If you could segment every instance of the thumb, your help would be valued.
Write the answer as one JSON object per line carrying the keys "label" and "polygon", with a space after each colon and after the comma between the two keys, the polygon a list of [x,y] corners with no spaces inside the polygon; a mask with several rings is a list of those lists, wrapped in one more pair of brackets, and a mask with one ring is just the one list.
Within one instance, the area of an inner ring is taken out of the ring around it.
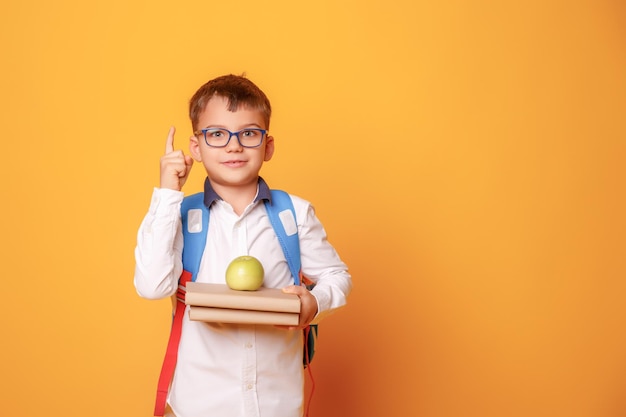
{"label": "thumb", "polygon": [[186,167],[184,176],[187,177],[189,174],[194,162],[193,158],[189,155],[184,155],[185,163]]}
{"label": "thumb", "polygon": [[294,285],[289,285],[289,286],[282,288],[282,292],[285,293],[291,294],[302,295],[305,290],[303,287]]}

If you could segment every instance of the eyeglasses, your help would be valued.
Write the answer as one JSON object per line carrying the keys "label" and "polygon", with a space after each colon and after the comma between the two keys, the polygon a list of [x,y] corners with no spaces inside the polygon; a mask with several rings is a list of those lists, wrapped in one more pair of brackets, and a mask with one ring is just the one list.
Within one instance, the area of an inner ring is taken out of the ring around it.
{"label": "eyeglasses", "polygon": [[211,147],[221,148],[227,146],[232,136],[236,137],[239,144],[245,148],[254,148],[258,147],[262,144],[263,138],[267,135],[267,130],[254,128],[244,129],[236,132],[232,132],[226,129],[216,128],[205,128],[193,133],[198,137],[202,134],[207,145]]}

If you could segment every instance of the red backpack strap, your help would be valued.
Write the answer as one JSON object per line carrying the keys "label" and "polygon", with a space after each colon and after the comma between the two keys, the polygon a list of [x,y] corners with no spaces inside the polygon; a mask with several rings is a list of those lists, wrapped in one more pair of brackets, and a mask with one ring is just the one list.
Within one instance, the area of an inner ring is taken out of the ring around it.
{"label": "red backpack strap", "polygon": [[181,216],[184,244],[182,255],[183,271],[179,280],[178,291],[176,295],[176,305],[168,344],[158,383],[155,410],[155,416],[163,416],[170,384],[176,367],[178,352],[178,348],[181,336],[183,319],[186,306],[185,302],[186,284],[194,280],[199,268],[206,241],[209,218],[209,210],[204,204],[204,193],[198,193],[184,198],[181,204]]}
{"label": "red backpack strap", "polygon": [[192,278],[191,273],[184,270],[179,281],[179,286],[176,297],[176,306],[165,357],[163,363],[158,383],[155,408],[154,413],[155,416],[163,416],[165,411],[167,396],[176,365],[178,353],[178,348],[181,336],[183,319],[186,306],[185,301],[186,285]]}

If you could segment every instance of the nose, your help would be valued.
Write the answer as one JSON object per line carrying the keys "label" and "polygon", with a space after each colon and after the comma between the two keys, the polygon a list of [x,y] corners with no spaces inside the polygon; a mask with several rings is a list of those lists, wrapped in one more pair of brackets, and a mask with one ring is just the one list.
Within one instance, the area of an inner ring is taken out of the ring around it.
{"label": "nose", "polygon": [[239,140],[239,133],[232,133],[231,131],[230,135],[229,140],[226,146],[226,151],[230,152],[237,151],[241,151],[243,148],[240,143]]}

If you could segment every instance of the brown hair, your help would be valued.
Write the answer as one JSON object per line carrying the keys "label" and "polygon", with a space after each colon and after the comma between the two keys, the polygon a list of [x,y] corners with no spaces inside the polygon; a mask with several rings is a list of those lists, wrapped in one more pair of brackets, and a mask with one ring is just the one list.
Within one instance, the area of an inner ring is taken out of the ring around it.
{"label": "brown hair", "polygon": [[251,109],[259,110],[263,115],[266,124],[265,128],[269,130],[269,125],[271,114],[271,106],[269,100],[262,90],[258,87],[243,74],[240,76],[231,74],[218,77],[207,82],[199,88],[190,100],[189,107],[189,115],[192,125],[193,131],[197,130],[197,125],[200,114],[205,108],[210,99],[217,95],[228,99],[228,110],[234,112],[242,106]]}

